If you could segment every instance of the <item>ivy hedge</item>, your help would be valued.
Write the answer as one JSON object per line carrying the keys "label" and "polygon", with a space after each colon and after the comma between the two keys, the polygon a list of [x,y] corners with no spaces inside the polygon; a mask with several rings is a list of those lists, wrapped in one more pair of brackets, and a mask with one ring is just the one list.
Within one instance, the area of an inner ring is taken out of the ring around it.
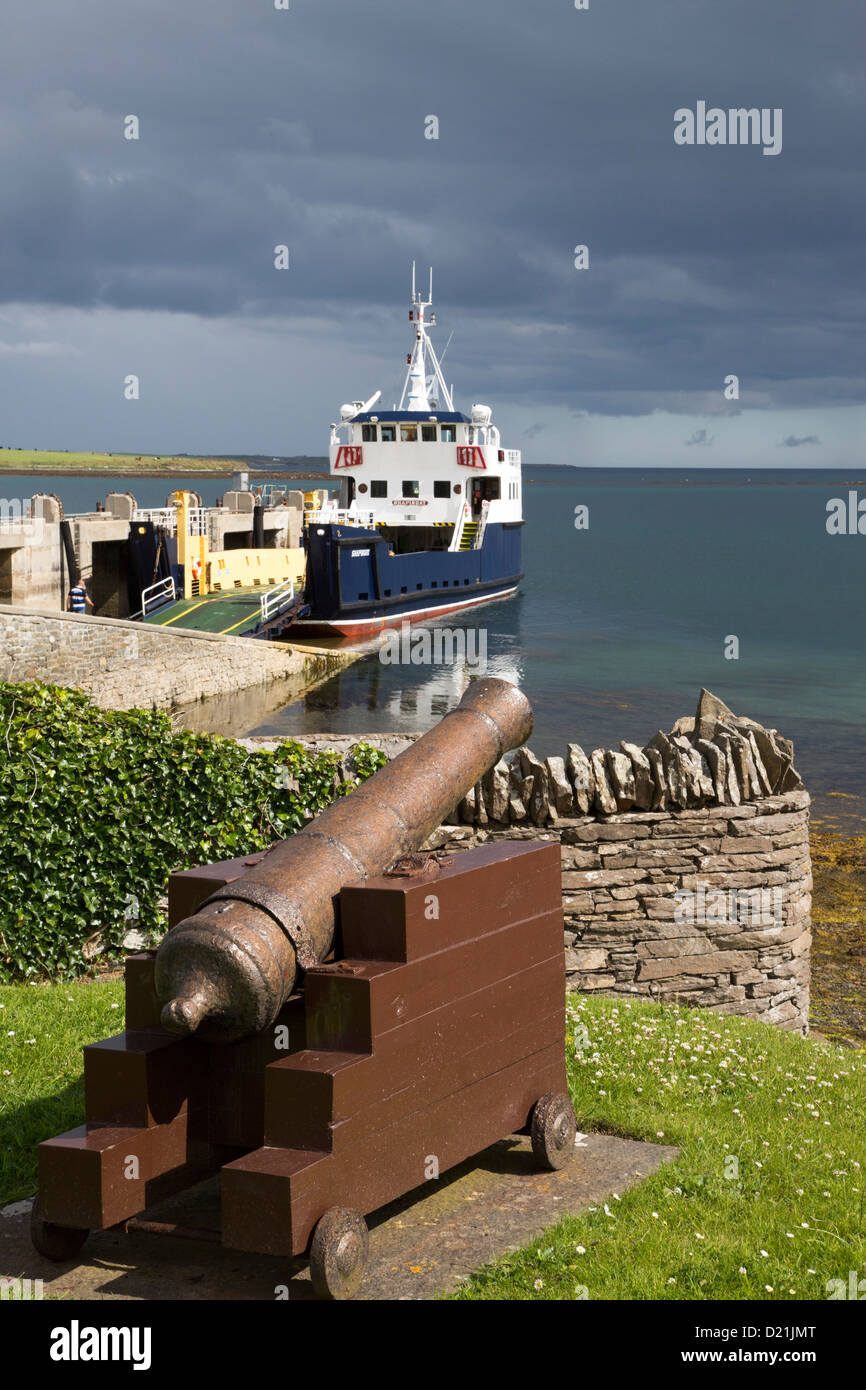
{"label": "ivy hedge", "polygon": [[174,730],[170,717],[160,711],[103,711],[79,691],[37,683],[0,683],[0,981],[71,978],[86,971],[96,941],[105,954],[118,953],[131,924],[156,936],[166,928],[160,905],[171,871],[256,851],[293,833],[338,796],[345,795],[387,761],[377,749],[358,743],[348,765],[333,751],[313,755],[296,742],[286,742],[276,751],[248,751],[230,739]]}

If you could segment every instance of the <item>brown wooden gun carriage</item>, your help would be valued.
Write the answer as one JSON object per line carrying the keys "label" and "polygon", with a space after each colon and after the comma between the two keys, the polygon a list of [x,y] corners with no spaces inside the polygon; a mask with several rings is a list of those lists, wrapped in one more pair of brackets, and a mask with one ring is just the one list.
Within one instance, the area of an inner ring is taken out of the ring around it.
{"label": "brown wooden gun carriage", "polygon": [[525,740],[531,726],[530,707],[515,688],[491,679],[472,685],[459,708],[398,759],[295,836],[265,854],[174,875],[170,887],[170,930],[159,949],[126,961],[126,1032],[84,1049],[86,1124],[40,1145],[40,1184],[31,1227],[35,1248],[53,1260],[74,1258],[91,1230],[148,1225],[136,1219],[158,1198],[220,1172],[223,1245],[241,1250],[294,1257],[309,1251],[313,1284],[321,1296],[346,1299],[358,1290],[367,1258],[367,1215],[508,1135],[528,1129],[539,1165],[560,1168],[574,1153],[575,1122],[565,1083],[565,988],[559,845],[498,841],[453,857],[411,854],[505,750]]}

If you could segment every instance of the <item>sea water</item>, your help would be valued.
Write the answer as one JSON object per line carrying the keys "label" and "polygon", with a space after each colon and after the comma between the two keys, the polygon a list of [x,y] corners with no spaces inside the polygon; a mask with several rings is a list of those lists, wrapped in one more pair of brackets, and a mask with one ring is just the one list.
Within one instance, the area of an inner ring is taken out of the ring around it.
{"label": "sea water", "polygon": [[[617,748],[621,738],[642,744],[681,715],[693,713],[701,685],[720,695],[734,710],[794,738],[799,771],[813,791],[844,793],[832,809],[845,813],[866,784],[866,648],[863,613],[866,590],[866,534],[830,535],[827,525],[831,500],[848,496],[861,474],[768,470],[762,473],[525,468],[524,578],[517,597],[441,619],[444,624],[484,629],[488,672],[518,682],[533,702],[536,723],[530,745],[538,755],[565,754],[567,742]],[[471,672],[465,665],[384,664],[376,651],[246,733],[423,731],[458,702]]]}
{"label": "sea water", "polygon": [[[709,687],[735,710],[794,738],[798,768],[825,811],[866,813],[866,647],[863,612],[866,595],[866,533],[830,534],[833,499],[866,498],[866,471],[853,467],[844,473],[801,470],[719,471],[565,469],[525,466],[523,553],[525,577],[515,598],[443,618],[441,623],[483,632],[487,672],[518,682],[532,701],[536,722],[530,745],[538,755],[564,754],[568,742],[616,748],[622,738],[642,744],[681,715],[693,712],[700,686]],[[423,666],[382,661],[376,649],[301,699],[250,727],[245,700],[239,698],[232,733],[370,733],[424,731],[458,702],[473,671],[463,662]],[[36,489],[59,493],[68,512],[91,509],[111,488],[133,492],[142,506],[161,506],[173,486],[193,486],[208,504],[227,488],[227,479],[18,477],[0,476],[3,495],[27,497]]]}

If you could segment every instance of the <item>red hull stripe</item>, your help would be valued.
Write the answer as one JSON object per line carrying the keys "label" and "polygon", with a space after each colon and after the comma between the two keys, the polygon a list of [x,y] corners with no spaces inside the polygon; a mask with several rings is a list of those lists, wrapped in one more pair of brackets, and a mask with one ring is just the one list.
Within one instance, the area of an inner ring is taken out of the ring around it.
{"label": "red hull stripe", "polygon": [[494,594],[488,594],[454,604],[436,606],[390,616],[365,619],[336,619],[329,621],[310,619],[301,619],[292,625],[292,630],[301,629],[310,635],[332,635],[337,634],[348,637],[367,637],[389,628],[400,628],[404,622],[414,623],[509,597],[517,591],[518,585]]}

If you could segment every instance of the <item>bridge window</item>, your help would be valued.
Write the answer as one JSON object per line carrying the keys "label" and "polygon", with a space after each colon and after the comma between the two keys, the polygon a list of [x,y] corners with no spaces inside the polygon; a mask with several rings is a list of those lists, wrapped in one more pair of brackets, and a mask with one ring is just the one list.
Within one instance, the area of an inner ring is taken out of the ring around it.
{"label": "bridge window", "polygon": [[402,483],[402,496],[405,498],[418,498],[420,495],[420,483],[417,481],[412,481],[404,479]]}
{"label": "bridge window", "polygon": [[381,442],[395,442],[396,438],[396,426],[393,424],[383,424],[381,427]]}
{"label": "bridge window", "polygon": [[449,481],[434,481],[434,498],[450,498],[451,486]]}
{"label": "bridge window", "polygon": [[436,442],[437,438],[437,426],[433,423],[428,424],[422,424],[421,429],[421,434],[422,442]]}
{"label": "bridge window", "polygon": [[418,428],[416,423],[403,423],[400,427],[401,442],[417,442],[418,436]]}
{"label": "bridge window", "polygon": [[456,427],[452,424],[443,424],[441,427],[441,442],[456,443]]}
{"label": "bridge window", "polygon": [[371,480],[370,487],[371,498],[385,498],[388,494],[388,488],[387,481],[383,480]]}
{"label": "bridge window", "polygon": [[375,442],[377,439],[377,426],[374,424],[362,424],[362,442]]}

